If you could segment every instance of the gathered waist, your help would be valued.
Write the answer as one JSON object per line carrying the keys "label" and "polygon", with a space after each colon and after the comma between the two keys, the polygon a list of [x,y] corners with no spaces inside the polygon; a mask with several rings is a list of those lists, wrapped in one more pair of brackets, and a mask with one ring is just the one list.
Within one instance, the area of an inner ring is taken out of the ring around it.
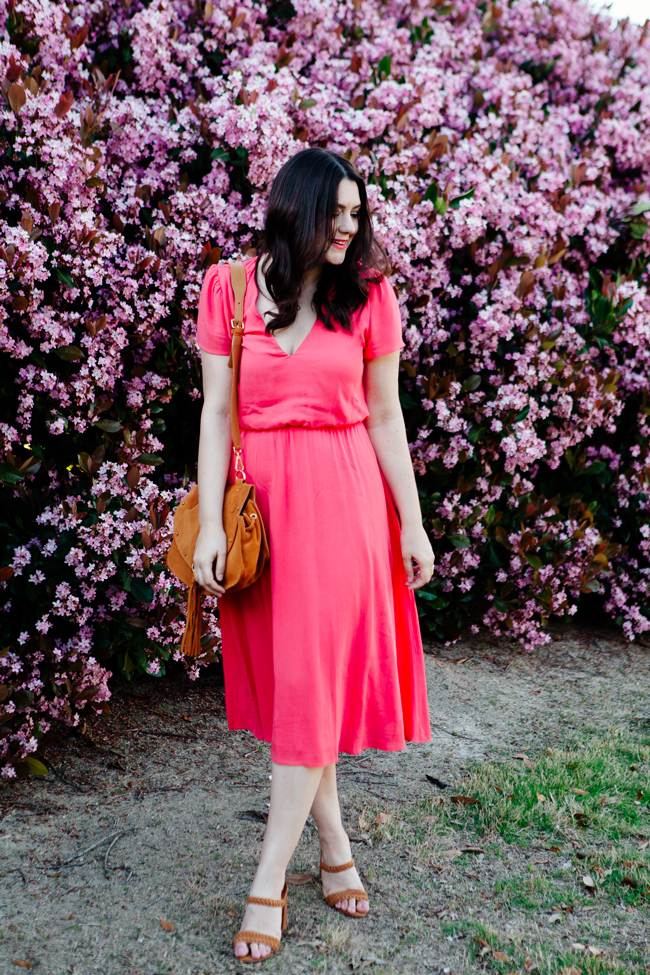
{"label": "gathered waist", "polygon": [[286,431],[304,431],[313,432],[324,431],[328,432],[339,431],[353,430],[361,427],[365,428],[365,421],[358,421],[349,424],[323,425],[303,424],[286,424],[278,426],[258,428],[246,427],[240,422],[240,428],[242,432],[247,434],[276,433]]}

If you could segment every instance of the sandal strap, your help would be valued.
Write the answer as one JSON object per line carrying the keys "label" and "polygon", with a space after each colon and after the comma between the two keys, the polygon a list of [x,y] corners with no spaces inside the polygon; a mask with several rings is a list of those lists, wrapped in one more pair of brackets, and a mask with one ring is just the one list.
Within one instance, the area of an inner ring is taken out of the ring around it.
{"label": "sandal strap", "polygon": [[234,944],[242,943],[251,944],[251,943],[264,944],[272,948],[274,952],[277,952],[280,946],[280,940],[272,936],[254,931],[241,930],[234,936]]}
{"label": "sandal strap", "polygon": [[351,899],[368,901],[368,895],[364,890],[358,889],[349,889],[338,892],[335,892],[326,896],[324,898],[329,906],[333,906],[342,901]]}
{"label": "sandal strap", "polygon": [[285,907],[287,902],[286,898],[279,900],[249,896],[247,899],[247,903],[251,904],[255,904],[272,907]]}
{"label": "sandal strap", "polygon": [[336,873],[344,871],[353,868],[355,864],[354,858],[350,860],[350,861],[341,865],[335,866],[331,866],[327,865],[321,860],[320,866],[323,871],[330,873]]}

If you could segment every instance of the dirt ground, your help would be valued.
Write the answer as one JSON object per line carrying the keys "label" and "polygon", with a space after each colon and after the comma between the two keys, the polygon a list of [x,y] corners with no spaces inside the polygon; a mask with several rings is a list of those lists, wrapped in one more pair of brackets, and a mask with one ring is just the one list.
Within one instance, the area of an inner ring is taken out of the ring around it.
{"label": "dirt ground", "polygon": [[[556,972],[570,944],[596,946],[583,971],[650,973],[650,912],[643,898],[638,905],[576,894],[576,874],[566,852],[550,852],[544,844],[523,846],[503,841],[498,834],[478,839],[461,821],[441,823],[424,812],[443,792],[427,775],[449,784],[448,793],[462,791],[463,776],[479,762],[512,762],[514,754],[560,746],[585,730],[606,734],[614,725],[632,731],[650,727],[650,649],[624,643],[615,632],[572,628],[557,631],[549,646],[527,655],[510,642],[478,637],[450,648],[429,647],[426,659],[432,728],[431,742],[398,752],[342,756],[338,765],[341,801],[354,853],[371,900],[371,914],[364,920],[346,919],[326,907],[316,878],[289,888],[289,925],[279,954],[262,966],[265,973],[340,972],[399,973]],[[191,682],[185,678],[114,680],[110,714],[87,721],[86,735],[67,734],[49,753],[52,767],[48,776],[19,782],[0,791],[0,972],[30,969],[44,975],[210,975],[242,969],[232,956],[232,944],[258,854],[269,796],[269,748],[245,732],[228,732],[219,675]],[[289,870],[298,874],[317,874],[318,848],[315,828],[308,823]],[[506,946],[502,961],[492,949],[480,951],[481,933],[490,932]],[[505,886],[542,891],[539,899],[503,897]],[[550,920],[554,897],[572,905],[557,924]],[[459,856],[449,852],[478,844],[481,851]]]}

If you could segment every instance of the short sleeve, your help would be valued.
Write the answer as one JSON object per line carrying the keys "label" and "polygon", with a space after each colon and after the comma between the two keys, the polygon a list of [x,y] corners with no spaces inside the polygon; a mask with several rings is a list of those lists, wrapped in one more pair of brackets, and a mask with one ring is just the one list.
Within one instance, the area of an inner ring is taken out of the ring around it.
{"label": "short sleeve", "polygon": [[371,285],[367,304],[368,322],[364,352],[364,359],[371,359],[397,351],[404,347],[404,343],[402,339],[402,329],[400,308],[394,291],[389,281],[385,277],[377,284]]}
{"label": "short sleeve", "polygon": [[198,345],[203,351],[216,355],[229,355],[231,348],[230,322],[232,313],[227,295],[229,294],[229,281],[225,280],[228,265],[211,265],[205,275],[200,294],[196,337]]}

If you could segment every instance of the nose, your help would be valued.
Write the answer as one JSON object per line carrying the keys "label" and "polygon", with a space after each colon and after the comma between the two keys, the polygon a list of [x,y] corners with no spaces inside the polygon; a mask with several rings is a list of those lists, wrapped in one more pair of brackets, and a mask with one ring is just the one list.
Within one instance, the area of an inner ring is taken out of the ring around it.
{"label": "nose", "polygon": [[342,213],[337,226],[337,231],[343,234],[348,234],[353,235],[356,231],[356,223],[350,212]]}

